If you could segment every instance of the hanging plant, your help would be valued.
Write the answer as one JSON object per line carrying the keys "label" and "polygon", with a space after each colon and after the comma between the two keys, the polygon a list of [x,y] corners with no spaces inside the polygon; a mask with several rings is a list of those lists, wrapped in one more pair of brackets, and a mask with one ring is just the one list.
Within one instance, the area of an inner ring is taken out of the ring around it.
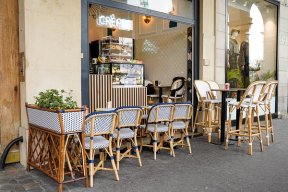
{"label": "hanging plant", "polygon": [[77,102],[73,100],[73,98],[71,94],[72,92],[72,90],[71,89],[68,93],[63,90],[57,91],[59,90],[53,89],[49,89],[47,90],[39,93],[38,96],[33,97],[37,100],[36,101],[35,103],[38,107],[42,108],[57,109],[73,109],[77,108]]}

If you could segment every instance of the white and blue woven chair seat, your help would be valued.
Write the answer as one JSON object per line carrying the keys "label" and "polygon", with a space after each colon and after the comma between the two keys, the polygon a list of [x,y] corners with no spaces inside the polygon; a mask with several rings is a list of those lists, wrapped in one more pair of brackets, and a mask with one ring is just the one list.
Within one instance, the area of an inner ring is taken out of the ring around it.
{"label": "white and blue woven chair seat", "polygon": [[[133,138],[134,136],[134,131],[129,128],[121,128],[120,130],[120,138],[122,139]],[[115,130],[112,137],[114,138],[118,138],[117,137],[119,131],[117,130]]]}
{"label": "white and blue woven chair seat", "polygon": [[184,121],[176,121],[172,123],[173,130],[174,129],[185,129],[186,125]]}
{"label": "white and blue woven chair seat", "polygon": [[168,131],[169,127],[167,125],[160,123],[157,124],[149,124],[147,127],[147,130],[151,132],[154,132],[156,128],[156,125],[157,125],[157,132],[164,132]]}
{"label": "white and blue woven chair seat", "polygon": [[223,103],[222,102],[222,100],[220,99],[205,99],[204,102],[215,104]]}
{"label": "white and blue woven chair seat", "polygon": [[[108,147],[109,145],[109,141],[105,138],[102,136],[96,136],[94,137],[93,138],[93,149],[103,149]],[[85,149],[90,149],[90,137],[85,137],[84,141],[85,143]]]}
{"label": "white and blue woven chair seat", "polygon": [[164,98],[168,98],[169,97],[171,99],[179,99],[184,97],[182,96],[178,96],[174,97],[176,96],[163,95],[160,97]]}
{"label": "white and blue woven chair seat", "polygon": [[[252,107],[252,108],[256,107],[256,104],[252,104],[244,102],[241,104],[241,107],[245,108]],[[230,102],[229,105],[238,106],[239,104],[239,102],[233,101],[235,102]]]}

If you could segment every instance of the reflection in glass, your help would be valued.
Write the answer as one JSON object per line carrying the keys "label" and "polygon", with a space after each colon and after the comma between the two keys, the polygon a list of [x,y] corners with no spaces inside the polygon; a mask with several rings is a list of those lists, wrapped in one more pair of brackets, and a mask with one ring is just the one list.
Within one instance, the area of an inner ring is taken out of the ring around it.
{"label": "reflection in glass", "polygon": [[230,84],[231,87],[247,87],[252,81],[275,79],[276,61],[276,51],[277,29],[277,7],[274,5],[263,0],[250,0],[252,1],[238,0],[236,1],[230,0],[228,2],[228,35],[229,33],[227,48],[228,46],[227,55],[227,80]]}

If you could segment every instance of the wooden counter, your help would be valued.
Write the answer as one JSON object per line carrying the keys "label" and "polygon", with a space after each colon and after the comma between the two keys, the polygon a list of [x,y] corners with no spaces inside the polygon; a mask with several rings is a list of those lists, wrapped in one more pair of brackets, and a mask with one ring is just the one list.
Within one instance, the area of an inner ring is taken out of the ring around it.
{"label": "wooden counter", "polygon": [[106,102],[112,101],[112,107],[115,108],[123,106],[147,106],[147,88],[143,86],[133,85],[122,86],[120,85],[112,85],[112,75],[107,75],[89,74],[89,101],[90,105],[89,108],[91,112],[98,108],[104,108],[108,107]]}

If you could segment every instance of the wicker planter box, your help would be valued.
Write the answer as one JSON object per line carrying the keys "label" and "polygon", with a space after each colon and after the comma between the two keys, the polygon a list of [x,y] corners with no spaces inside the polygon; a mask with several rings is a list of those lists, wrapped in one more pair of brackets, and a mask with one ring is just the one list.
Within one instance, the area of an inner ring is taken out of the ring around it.
{"label": "wicker planter box", "polygon": [[43,172],[58,182],[59,186],[59,191],[62,191],[62,184],[79,180],[84,179],[86,180],[86,187],[88,184],[86,169],[86,159],[84,155],[83,144],[84,135],[83,134],[82,129],[87,109],[83,108],[68,110],[59,110],[43,109],[33,105],[26,104],[29,128],[28,155],[27,170],[30,171],[30,167],[33,167]]}

